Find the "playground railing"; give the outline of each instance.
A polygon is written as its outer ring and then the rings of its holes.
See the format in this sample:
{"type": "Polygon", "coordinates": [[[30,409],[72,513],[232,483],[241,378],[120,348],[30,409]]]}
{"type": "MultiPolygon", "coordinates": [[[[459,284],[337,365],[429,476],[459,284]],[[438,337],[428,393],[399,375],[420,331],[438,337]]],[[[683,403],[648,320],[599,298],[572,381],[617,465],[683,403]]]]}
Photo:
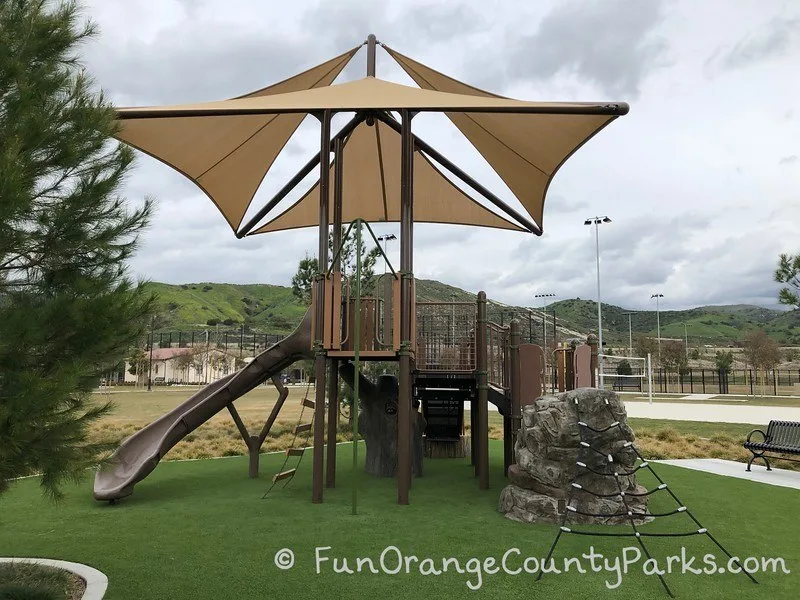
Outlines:
{"type": "Polygon", "coordinates": [[[509,342],[509,327],[500,325],[490,321],[487,325],[487,380],[489,384],[504,390],[510,387],[509,374],[509,370],[507,365],[509,342]]]}
{"type": "Polygon", "coordinates": [[[476,367],[475,344],[476,304],[472,302],[416,302],[416,361],[418,369],[427,371],[472,372],[476,367]]]}

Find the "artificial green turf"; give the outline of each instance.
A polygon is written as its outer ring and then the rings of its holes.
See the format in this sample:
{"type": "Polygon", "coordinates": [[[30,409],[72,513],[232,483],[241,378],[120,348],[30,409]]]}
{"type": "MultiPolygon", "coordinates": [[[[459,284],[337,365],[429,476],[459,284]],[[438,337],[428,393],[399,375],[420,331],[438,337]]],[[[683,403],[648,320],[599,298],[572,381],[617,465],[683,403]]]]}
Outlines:
{"type": "MultiPolygon", "coordinates": [[[[603,585],[609,574],[550,574],[537,584],[532,575],[487,575],[480,590],[472,593],[465,585],[476,576],[451,572],[440,576],[424,576],[414,569],[410,574],[332,574],[328,562],[321,575],[314,572],[314,547],[331,545],[330,556],[345,557],[377,557],[386,546],[395,545],[406,554],[436,558],[457,557],[464,565],[469,557],[501,557],[508,548],[518,547],[524,556],[544,557],[558,529],[551,525],[525,525],[509,521],[497,512],[497,499],[502,485],[502,444],[492,442],[492,490],[480,492],[466,460],[428,460],[424,478],[414,481],[411,506],[397,506],[394,480],[360,476],[359,515],[351,516],[350,448],[340,445],[338,487],[325,493],[325,504],[310,504],[310,457],[302,464],[300,474],[288,489],[276,488],[268,499],[261,500],[269,475],[280,467],[280,455],[263,456],[261,480],[247,480],[247,457],[161,464],[148,479],[137,485],[134,495],[113,506],[91,500],[91,481],[68,489],[65,500],[57,506],[42,498],[35,478],[16,482],[0,500],[0,555],[41,556],[87,563],[105,572],[111,580],[107,597],[113,600],[135,599],[342,598],[459,598],[466,595],[485,598],[667,598],[656,578],[641,575],[640,566],[613,592],[603,585]],[[291,571],[278,570],[272,558],[284,546],[296,552],[296,564],[291,571]]],[[[798,597],[800,555],[799,492],[657,464],[656,469],[708,529],[737,555],[783,557],[792,575],[761,574],[758,587],[741,575],[678,575],[667,576],[678,598],[764,598],[793,600],[798,597]]],[[[631,538],[604,538],[564,535],[555,557],[578,556],[592,545],[599,551],[618,556],[623,547],[636,545],[631,538]]],[[[707,537],[646,539],[655,556],[680,553],[681,546],[697,556],[716,551],[707,537]]],[[[690,531],[694,526],[684,513],[644,526],[649,531],[690,531]]],[[[663,491],[652,497],[655,511],[675,507],[663,491]]]]}

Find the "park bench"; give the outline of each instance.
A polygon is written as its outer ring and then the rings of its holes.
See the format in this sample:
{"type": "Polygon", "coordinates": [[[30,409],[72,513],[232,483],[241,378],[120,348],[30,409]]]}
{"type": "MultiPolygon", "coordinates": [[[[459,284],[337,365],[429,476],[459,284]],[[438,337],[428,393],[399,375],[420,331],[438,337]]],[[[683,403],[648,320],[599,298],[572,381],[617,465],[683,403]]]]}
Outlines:
{"type": "MultiPolygon", "coordinates": [[[[752,462],[758,458],[763,458],[766,464],[767,470],[772,470],[765,452],[785,454],[800,455],[800,422],[782,421],[773,420],[769,423],[766,433],[759,429],[755,429],[748,434],[744,447],[752,452],[753,457],[748,461],[746,471],[750,471],[752,462]],[[754,441],[750,439],[754,433],[760,433],[764,441],[754,441]]],[[[793,460],[782,457],[777,457],[783,460],[793,460]]]]}
{"type": "Polygon", "coordinates": [[[634,391],[641,391],[641,379],[636,378],[620,377],[616,377],[612,384],[612,390],[617,391],[633,390],[634,391]]]}

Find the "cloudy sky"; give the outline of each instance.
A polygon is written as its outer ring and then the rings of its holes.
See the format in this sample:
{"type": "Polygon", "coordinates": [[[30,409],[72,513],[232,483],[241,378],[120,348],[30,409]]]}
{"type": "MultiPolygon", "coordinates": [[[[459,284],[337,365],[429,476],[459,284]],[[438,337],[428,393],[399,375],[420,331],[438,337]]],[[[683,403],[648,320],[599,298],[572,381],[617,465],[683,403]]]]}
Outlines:
{"type": "MultiPolygon", "coordinates": [[[[117,105],[128,106],[218,100],[261,88],[321,62],[362,42],[370,32],[397,50],[458,79],[499,94],[530,100],[627,101],[632,109],[583,147],[557,174],[546,199],[543,237],[454,226],[418,225],[415,230],[415,275],[433,278],[510,303],[536,306],[535,293],[556,293],[558,298],[596,298],[594,228],[582,225],[586,217],[608,214],[614,222],[600,227],[603,301],[638,309],[650,307],[652,292],[664,293],[664,309],[711,304],[752,303],[774,307],[778,288],[771,278],[780,252],[800,252],[796,226],[800,218],[800,6],[789,0],[605,0],[529,1],[387,0],[381,10],[374,0],[271,1],[241,0],[91,0],[85,11],[100,27],[100,36],[83,50],[86,66],[117,105]]],[[[206,281],[287,285],[299,259],[315,251],[316,235],[311,229],[237,239],[210,201],[182,176],[142,154],[124,192],[134,202],[149,194],[159,201],[156,216],[133,263],[134,273],[147,279],[175,283],[206,281]]],[[[447,120],[429,116],[415,120],[416,132],[510,203],[519,206],[500,180],[447,120]]],[[[316,151],[318,125],[307,119],[260,189],[252,208],[257,209],[316,151]]],[[[378,77],[413,84],[379,48],[378,77]]],[[[338,81],[363,77],[366,59],[363,48],[338,81]]],[[[386,225],[377,232],[396,232],[398,227],[386,225]]],[[[398,248],[389,245],[390,254],[396,261],[398,248]]]]}

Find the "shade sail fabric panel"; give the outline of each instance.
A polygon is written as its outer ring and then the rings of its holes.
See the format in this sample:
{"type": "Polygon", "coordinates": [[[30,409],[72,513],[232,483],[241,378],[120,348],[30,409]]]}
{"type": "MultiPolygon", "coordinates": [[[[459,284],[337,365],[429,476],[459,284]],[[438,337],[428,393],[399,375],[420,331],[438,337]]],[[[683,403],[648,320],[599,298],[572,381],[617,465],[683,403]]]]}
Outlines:
{"type": "Polygon", "coordinates": [[[296,92],[203,103],[171,106],[125,108],[118,111],[120,119],[159,118],[289,113],[307,113],[324,111],[396,110],[407,109],[417,111],[500,112],[543,114],[622,114],[627,111],[627,105],[621,104],[569,102],[565,103],[533,102],[501,98],[442,92],[394,83],[370,77],[366,77],[355,81],[296,92]]]}
{"type": "MultiPolygon", "coordinates": [[[[196,183],[211,199],[234,230],[238,228],[262,180],[285,145],[301,123],[305,115],[296,113],[229,116],[214,118],[176,116],[168,119],[147,119],[125,120],[125,113],[131,109],[119,109],[121,129],[117,138],[168,164],[196,183]]],[[[356,52],[356,48],[289,79],[243,96],[256,98],[330,85],[356,52]]]]}
{"type": "MultiPolygon", "coordinates": [[[[344,172],[343,181],[342,218],[345,224],[359,217],[369,222],[396,222],[400,220],[400,193],[401,137],[398,132],[377,120],[372,127],[363,122],[355,129],[344,145],[342,167],[344,172]]],[[[482,206],[444,176],[424,155],[417,151],[414,156],[414,221],[419,222],[473,225],[519,231],[523,229],[482,206]]],[[[303,197],[283,213],[251,234],[255,234],[318,225],[320,184],[316,183],[303,197]]],[[[331,185],[328,214],[333,215],[333,185],[331,185]]],[[[331,166],[330,181],[334,182],[334,170],[331,166]]]]}
{"type": "Polygon", "coordinates": [[[327,86],[332,83],[358,51],[361,46],[357,46],[346,52],[308,70],[283,81],[237,97],[244,98],[259,97],[316,88],[322,86],[327,86]]]}
{"type": "MultiPolygon", "coordinates": [[[[447,116],[494,169],[519,200],[537,224],[542,225],[544,201],[549,184],[561,164],[584,143],[617,116],[608,114],[556,114],[532,116],[488,113],[446,112],[447,116]]],[[[453,79],[384,46],[389,53],[421,88],[483,98],[503,99],[498,96],[453,79]]],[[[620,114],[627,112],[627,105],[620,104],[620,114]]]]}

